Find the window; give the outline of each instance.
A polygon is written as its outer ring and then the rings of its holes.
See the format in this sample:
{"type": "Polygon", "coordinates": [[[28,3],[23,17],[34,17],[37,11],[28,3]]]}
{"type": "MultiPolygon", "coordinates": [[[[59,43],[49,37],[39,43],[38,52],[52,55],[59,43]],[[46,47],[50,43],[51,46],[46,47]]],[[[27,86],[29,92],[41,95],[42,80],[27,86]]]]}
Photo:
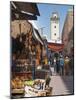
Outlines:
{"type": "Polygon", "coordinates": [[[53,34],[56,36],[56,33],[53,34]]]}
{"type": "Polygon", "coordinates": [[[56,28],[56,26],[53,27],[56,28]]]}

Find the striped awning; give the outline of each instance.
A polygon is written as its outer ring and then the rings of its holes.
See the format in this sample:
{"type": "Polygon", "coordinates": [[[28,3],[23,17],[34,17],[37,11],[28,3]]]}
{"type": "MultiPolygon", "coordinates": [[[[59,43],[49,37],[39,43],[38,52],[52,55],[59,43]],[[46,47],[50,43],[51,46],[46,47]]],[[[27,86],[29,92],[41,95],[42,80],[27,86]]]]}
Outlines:
{"type": "Polygon", "coordinates": [[[53,51],[62,51],[64,47],[64,44],[52,43],[48,43],[48,48],[53,51]]]}

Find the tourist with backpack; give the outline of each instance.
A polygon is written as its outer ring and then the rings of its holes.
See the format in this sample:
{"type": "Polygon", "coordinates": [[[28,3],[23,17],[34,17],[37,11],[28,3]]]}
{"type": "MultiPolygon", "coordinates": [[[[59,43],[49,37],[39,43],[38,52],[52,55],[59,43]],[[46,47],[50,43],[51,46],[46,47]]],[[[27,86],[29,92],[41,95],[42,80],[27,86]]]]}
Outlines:
{"type": "Polygon", "coordinates": [[[60,58],[60,75],[64,75],[64,59],[62,55],[60,58]]]}

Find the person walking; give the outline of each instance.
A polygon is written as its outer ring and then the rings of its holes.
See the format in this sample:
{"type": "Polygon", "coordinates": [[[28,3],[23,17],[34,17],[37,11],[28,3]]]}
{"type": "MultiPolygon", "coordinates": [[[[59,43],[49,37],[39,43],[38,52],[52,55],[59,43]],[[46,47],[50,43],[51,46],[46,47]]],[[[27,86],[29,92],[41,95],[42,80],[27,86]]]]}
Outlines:
{"type": "Polygon", "coordinates": [[[56,62],[56,58],[54,58],[54,72],[56,75],[57,67],[56,62]]]}
{"type": "Polygon", "coordinates": [[[59,56],[56,60],[57,72],[59,75],[60,67],[59,58],[59,56]]]}
{"type": "Polygon", "coordinates": [[[70,60],[68,56],[66,56],[64,62],[64,73],[65,75],[69,75],[69,62],[70,60]]]}
{"type": "Polygon", "coordinates": [[[60,75],[64,75],[64,59],[61,55],[60,60],[60,75]]]}

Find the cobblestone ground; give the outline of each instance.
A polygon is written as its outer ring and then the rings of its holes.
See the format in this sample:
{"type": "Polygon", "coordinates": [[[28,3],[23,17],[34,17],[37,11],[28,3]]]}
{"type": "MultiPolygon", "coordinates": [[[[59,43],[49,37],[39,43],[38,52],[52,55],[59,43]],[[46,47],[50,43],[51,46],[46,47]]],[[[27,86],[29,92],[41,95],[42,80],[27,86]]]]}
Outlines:
{"type": "Polygon", "coordinates": [[[55,75],[54,73],[52,68],[53,76],[51,76],[51,79],[50,86],[53,87],[52,95],[62,95],[73,94],[73,76],[63,76],[55,75]]]}

